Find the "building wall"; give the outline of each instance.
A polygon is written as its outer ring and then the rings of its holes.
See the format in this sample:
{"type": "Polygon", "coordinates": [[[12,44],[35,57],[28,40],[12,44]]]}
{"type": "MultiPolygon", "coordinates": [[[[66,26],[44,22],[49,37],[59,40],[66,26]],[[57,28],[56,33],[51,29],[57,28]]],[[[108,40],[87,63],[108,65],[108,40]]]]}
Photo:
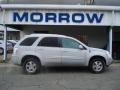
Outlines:
{"type": "Polygon", "coordinates": [[[34,31],[48,31],[48,33],[59,34],[61,34],[71,36],[79,39],[79,36],[85,35],[86,37],[87,35],[88,45],[94,47],[103,48],[105,45],[107,40],[106,37],[107,39],[106,31],[106,27],[89,27],[85,26],[87,27],[75,26],[33,26],[35,27],[31,26],[25,26],[23,31],[22,31],[20,36],[23,37],[24,35],[28,35],[29,34],[34,33],[34,31]]]}
{"type": "MultiPolygon", "coordinates": [[[[13,4],[82,4],[83,5],[85,0],[0,0],[0,3],[4,3],[13,4]]],[[[120,4],[120,0],[94,0],[95,3],[93,4],[98,5],[112,5],[119,6],[120,4]]]]}

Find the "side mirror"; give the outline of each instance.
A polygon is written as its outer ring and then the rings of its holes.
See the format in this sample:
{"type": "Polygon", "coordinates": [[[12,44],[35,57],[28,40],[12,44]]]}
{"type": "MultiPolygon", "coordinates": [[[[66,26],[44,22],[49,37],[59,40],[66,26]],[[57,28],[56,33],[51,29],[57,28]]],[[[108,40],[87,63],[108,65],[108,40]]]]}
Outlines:
{"type": "Polygon", "coordinates": [[[85,48],[81,45],[79,45],[79,49],[82,50],[85,48]]]}

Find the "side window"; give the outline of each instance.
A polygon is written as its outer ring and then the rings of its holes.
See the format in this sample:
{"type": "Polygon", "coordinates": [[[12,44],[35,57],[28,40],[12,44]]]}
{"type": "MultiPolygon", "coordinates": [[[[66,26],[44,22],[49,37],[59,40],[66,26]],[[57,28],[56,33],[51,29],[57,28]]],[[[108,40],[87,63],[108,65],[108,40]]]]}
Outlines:
{"type": "Polygon", "coordinates": [[[35,42],[38,37],[30,37],[25,39],[19,44],[22,46],[30,46],[35,42]]]}
{"type": "Polygon", "coordinates": [[[39,43],[38,46],[42,46],[53,47],[60,47],[60,45],[57,37],[47,37],[43,38],[39,43]]]}
{"type": "Polygon", "coordinates": [[[80,44],[76,41],[72,39],[66,38],[62,38],[62,47],[65,48],[71,48],[78,49],[80,44]]]}

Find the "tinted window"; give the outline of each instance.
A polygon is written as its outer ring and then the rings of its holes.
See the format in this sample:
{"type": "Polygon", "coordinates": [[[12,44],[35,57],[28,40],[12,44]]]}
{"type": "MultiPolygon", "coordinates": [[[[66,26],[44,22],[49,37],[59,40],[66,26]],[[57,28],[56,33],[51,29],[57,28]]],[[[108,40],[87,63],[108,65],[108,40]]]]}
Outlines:
{"type": "Polygon", "coordinates": [[[43,38],[38,45],[38,46],[42,46],[53,47],[59,47],[60,45],[57,37],[45,37],[47,38],[43,38]]]}
{"type": "Polygon", "coordinates": [[[62,47],[67,48],[74,48],[78,49],[80,44],[76,41],[68,38],[62,38],[62,47]]]}
{"type": "Polygon", "coordinates": [[[38,37],[30,37],[25,39],[19,44],[22,46],[30,46],[35,42],[38,37]]]}

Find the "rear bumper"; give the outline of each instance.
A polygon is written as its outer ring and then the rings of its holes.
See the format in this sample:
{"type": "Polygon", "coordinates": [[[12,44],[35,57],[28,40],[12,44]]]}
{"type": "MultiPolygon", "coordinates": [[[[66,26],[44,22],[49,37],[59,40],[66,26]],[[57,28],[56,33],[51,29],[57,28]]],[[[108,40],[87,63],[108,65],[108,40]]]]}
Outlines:
{"type": "Polygon", "coordinates": [[[16,56],[17,55],[12,55],[12,63],[16,65],[21,65],[20,59],[19,59],[18,55],[16,56]]]}

